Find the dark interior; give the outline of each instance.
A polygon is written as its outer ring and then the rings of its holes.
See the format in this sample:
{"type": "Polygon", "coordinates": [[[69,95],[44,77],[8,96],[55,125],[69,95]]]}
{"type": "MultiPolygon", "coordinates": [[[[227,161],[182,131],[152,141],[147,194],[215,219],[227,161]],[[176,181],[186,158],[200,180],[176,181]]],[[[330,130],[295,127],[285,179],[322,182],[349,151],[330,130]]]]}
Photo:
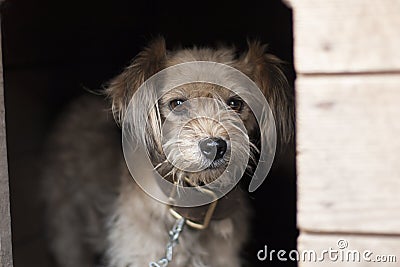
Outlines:
{"type": "MultiPolygon", "coordinates": [[[[16,267],[33,266],[53,266],[51,258],[46,249],[45,229],[42,217],[43,204],[39,195],[41,159],[44,142],[56,118],[67,104],[81,94],[88,94],[87,89],[96,90],[121,71],[151,38],[162,34],[166,39],[168,48],[193,45],[204,46],[219,43],[233,44],[239,49],[246,49],[246,38],[256,38],[269,45],[269,51],[287,62],[290,81],[293,85],[293,51],[292,12],[279,0],[257,1],[162,1],[158,0],[140,1],[65,1],[39,0],[8,0],[1,6],[1,17],[7,134],[10,182],[14,264],[16,267]]],[[[285,156],[277,157],[276,163],[265,182],[251,197],[255,210],[251,241],[242,253],[250,266],[296,266],[296,262],[275,261],[271,263],[257,260],[257,252],[267,244],[269,250],[295,250],[298,232],[296,228],[296,191],[294,149],[292,144],[285,156]]]]}

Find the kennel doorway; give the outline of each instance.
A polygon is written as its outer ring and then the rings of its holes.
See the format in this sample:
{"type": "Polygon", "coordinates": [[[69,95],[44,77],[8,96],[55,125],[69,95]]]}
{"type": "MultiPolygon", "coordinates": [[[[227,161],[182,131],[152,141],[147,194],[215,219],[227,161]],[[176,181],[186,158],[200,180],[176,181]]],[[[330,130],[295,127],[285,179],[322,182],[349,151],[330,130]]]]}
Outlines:
{"type": "MultiPolygon", "coordinates": [[[[10,190],[13,255],[13,265],[17,267],[41,267],[54,266],[46,250],[45,228],[41,218],[43,206],[39,198],[40,155],[47,135],[56,119],[70,102],[85,93],[85,89],[96,90],[120,72],[153,36],[164,35],[168,49],[183,46],[219,46],[218,41],[235,46],[241,51],[246,50],[248,37],[268,43],[271,52],[289,63],[293,62],[292,11],[279,0],[263,1],[247,1],[237,4],[226,1],[203,1],[192,7],[185,1],[91,1],[63,2],[48,0],[10,0],[4,2],[1,9],[2,23],[4,77],[5,83],[5,100],[7,127],[7,142],[10,190]]],[[[257,252],[266,244],[277,249],[295,249],[298,232],[296,228],[296,189],[294,156],[290,156],[274,169],[268,179],[251,197],[256,213],[251,242],[242,255],[254,266],[262,266],[266,263],[257,260],[257,252]]],[[[276,262],[283,267],[295,267],[295,262],[276,262]]],[[[11,259],[11,250],[7,250],[7,259],[11,259]]],[[[287,71],[293,72],[290,64],[287,71]]],[[[8,224],[3,229],[10,229],[8,224]]],[[[294,145],[289,149],[294,151],[294,145]]],[[[10,241],[9,235],[5,240],[10,241]]]]}

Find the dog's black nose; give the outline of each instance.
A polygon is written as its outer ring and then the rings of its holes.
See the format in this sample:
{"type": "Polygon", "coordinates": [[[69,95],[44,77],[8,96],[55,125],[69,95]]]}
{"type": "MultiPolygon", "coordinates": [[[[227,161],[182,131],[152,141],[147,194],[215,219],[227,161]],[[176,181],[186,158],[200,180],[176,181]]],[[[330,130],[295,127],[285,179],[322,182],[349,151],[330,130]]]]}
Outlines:
{"type": "Polygon", "coordinates": [[[199,146],[201,150],[201,151],[206,158],[211,160],[215,160],[219,159],[223,157],[227,149],[227,142],[220,138],[208,138],[199,142],[199,146]]]}

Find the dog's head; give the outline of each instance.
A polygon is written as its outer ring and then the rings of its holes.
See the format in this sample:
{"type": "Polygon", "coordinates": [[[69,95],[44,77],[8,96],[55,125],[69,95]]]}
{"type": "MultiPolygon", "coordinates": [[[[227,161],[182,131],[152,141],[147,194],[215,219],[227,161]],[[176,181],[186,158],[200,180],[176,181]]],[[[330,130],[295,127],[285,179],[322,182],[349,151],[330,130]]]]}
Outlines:
{"type": "MultiPolygon", "coordinates": [[[[202,48],[185,49],[176,51],[167,51],[164,39],[159,38],[153,42],[139,54],[127,68],[108,85],[107,92],[112,101],[112,108],[117,121],[122,122],[126,116],[131,117],[134,124],[133,130],[146,146],[153,164],[162,176],[181,182],[185,176],[194,184],[209,183],[219,177],[227,167],[231,159],[248,159],[255,162],[258,150],[256,141],[260,131],[264,131],[269,125],[259,125],[249,105],[240,96],[229,89],[212,83],[196,82],[181,85],[165,92],[160,96],[150,88],[138,91],[139,87],[150,77],[163,69],[183,63],[197,61],[208,61],[226,64],[244,73],[257,84],[268,102],[274,116],[279,143],[287,143],[292,135],[292,119],[290,89],[286,78],[281,68],[282,62],[275,57],[265,53],[265,46],[257,42],[249,42],[248,51],[238,57],[235,50],[231,48],[210,49],[202,48]],[[135,93],[140,94],[132,105],[133,109],[127,110],[128,105],[135,93]],[[145,107],[149,105],[154,106],[149,113],[145,107]]],[[[194,73],[183,73],[180,75],[191,75],[194,73]]]]}

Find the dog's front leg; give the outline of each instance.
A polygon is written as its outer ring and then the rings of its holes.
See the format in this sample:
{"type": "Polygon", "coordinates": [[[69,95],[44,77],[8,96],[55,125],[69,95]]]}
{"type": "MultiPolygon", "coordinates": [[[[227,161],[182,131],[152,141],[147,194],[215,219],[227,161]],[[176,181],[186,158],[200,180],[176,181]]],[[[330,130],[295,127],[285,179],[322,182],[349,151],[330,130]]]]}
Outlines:
{"type": "Polygon", "coordinates": [[[117,267],[139,267],[148,266],[150,261],[154,261],[165,255],[165,247],[168,241],[169,222],[165,221],[168,214],[167,206],[151,198],[147,195],[130,179],[125,184],[115,206],[114,215],[109,219],[108,230],[108,238],[109,244],[107,252],[107,256],[110,266],[117,267]]]}

